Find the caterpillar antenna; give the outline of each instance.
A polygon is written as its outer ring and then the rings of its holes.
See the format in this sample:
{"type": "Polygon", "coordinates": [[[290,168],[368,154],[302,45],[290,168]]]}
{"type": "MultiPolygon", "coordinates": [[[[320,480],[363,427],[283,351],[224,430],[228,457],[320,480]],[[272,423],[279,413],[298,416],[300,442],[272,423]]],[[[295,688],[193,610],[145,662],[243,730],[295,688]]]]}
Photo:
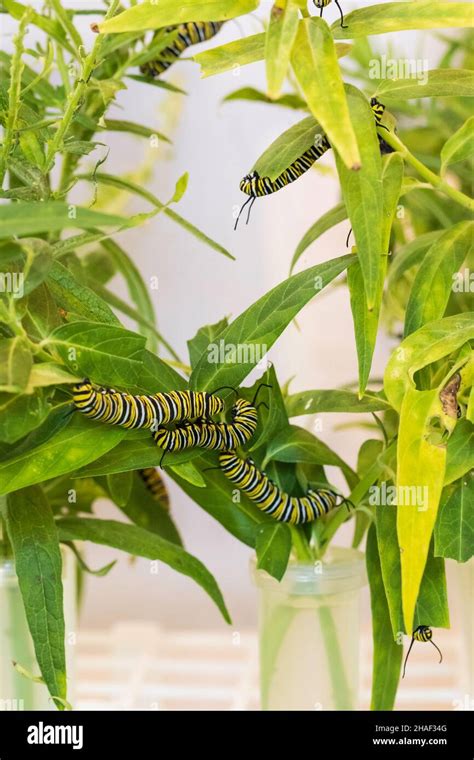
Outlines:
{"type": "Polygon", "coordinates": [[[261,388],[263,387],[272,388],[273,386],[269,384],[265,383],[260,383],[256,391],[252,401],[252,406],[254,406],[259,393],[261,388]]]}
{"type": "Polygon", "coordinates": [[[430,643],[436,648],[440,655],[439,665],[440,664],[441,664],[443,660],[443,656],[441,651],[434,641],[430,640],[430,643]]]}
{"type": "Polygon", "coordinates": [[[238,397],[238,390],[235,388],[231,386],[227,386],[225,385],[216,389],[211,392],[211,395],[213,395],[222,390],[227,389],[233,391],[238,397]]]}
{"type": "Polygon", "coordinates": [[[264,406],[269,412],[269,409],[268,405],[264,402],[262,401],[255,407],[257,410],[262,406],[264,406]]]}
{"type": "Polygon", "coordinates": [[[338,0],[335,0],[335,2],[339,10],[341,17],[341,28],[346,28],[347,30],[348,26],[346,25],[344,25],[344,17],[343,12],[339,3],[338,0]]]}
{"type": "Polygon", "coordinates": [[[243,211],[247,205],[252,199],[252,197],[249,197],[242,206],[240,210],[236,221],[234,227],[234,231],[238,230],[237,229],[238,224],[243,211]]]}
{"type": "Polygon", "coordinates": [[[349,243],[352,232],[352,227],[351,227],[347,237],[346,240],[346,248],[350,247],[349,246],[349,243]]]}
{"type": "Polygon", "coordinates": [[[256,199],[256,196],[254,196],[253,198],[252,196],[252,201],[249,208],[247,216],[246,225],[250,224],[249,223],[251,211],[253,206],[256,199]]]}
{"type": "Polygon", "coordinates": [[[405,677],[406,667],[407,662],[412,648],[415,640],[413,636],[412,637],[411,644],[410,644],[404,663],[403,673],[402,678],[404,678],[405,677]]]}

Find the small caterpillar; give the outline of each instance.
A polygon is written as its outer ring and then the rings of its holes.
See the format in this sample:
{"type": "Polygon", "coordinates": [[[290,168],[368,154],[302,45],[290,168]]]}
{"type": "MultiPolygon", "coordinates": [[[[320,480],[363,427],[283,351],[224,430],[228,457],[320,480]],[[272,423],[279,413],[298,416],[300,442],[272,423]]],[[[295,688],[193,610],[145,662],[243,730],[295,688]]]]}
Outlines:
{"type": "MultiPolygon", "coordinates": [[[[320,15],[322,18],[324,8],[330,4],[332,0],[313,0],[314,5],[320,10],[320,15]]],[[[344,16],[340,5],[338,0],[334,0],[339,10],[341,17],[341,28],[348,28],[347,25],[344,25],[344,16]]]]}
{"type": "Polygon", "coordinates": [[[177,427],[173,430],[159,429],[153,433],[154,441],[166,452],[173,452],[195,447],[213,450],[233,450],[247,442],[253,435],[256,429],[258,420],[257,409],[248,401],[239,397],[232,408],[232,419],[231,423],[198,421],[193,423],[186,423],[177,427]]]}
{"type": "MultiPolygon", "coordinates": [[[[314,144],[277,177],[273,180],[268,177],[261,177],[255,169],[242,179],[239,186],[241,191],[249,196],[242,206],[240,210],[233,229],[236,230],[241,216],[245,208],[249,204],[246,223],[248,224],[252,208],[256,198],[271,195],[296,180],[312,167],[315,162],[331,148],[328,138],[325,134],[318,134],[314,144]]],[[[381,122],[386,107],[376,99],[372,98],[370,103],[377,126],[383,126],[381,122]]],[[[386,153],[392,152],[391,147],[378,135],[381,152],[386,153]]]]}
{"type": "Polygon", "coordinates": [[[155,500],[159,501],[165,511],[169,512],[170,508],[170,505],[168,492],[164,482],[159,472],[153,467],[140,469],[138,472],[148,490],[152,495],[155,500]]]}
{"type": "Polygon", "coordinates": [[[182,422],[193,419],[204,418],[208,419],[224,410],[224,403],[222,399],[208,392],[178,391],[148,395],[135,395],[119,392],[112,389],[97,390],[86,378],[83,382],[73,387],[73,401],[75,409],[91,419],[125,427],[129,429],[144,428],[154,428],[172,422],[182,422]]]}
{"type": "Polygon", "coordinates": [[[140,70],[143,74],[155,77],[159,76],[170,67],[179,56],[190,46],[209,39],[215,36],[225,22],[190,22],[181,24],[177,27],[167,27],[165,31],[170,32],[177,30],[177,37],[175,41],[161,52],[160,57],[153,61],[150,61],[140,66],[140,70]]]}
{"type": "Polygon", "coordinates": [[[420,625],[415,630],[412,635],[412,639],[405,659],[402,678],[405,678],[406,665],[412,648],[415,641],[424,643],[429,642],[437,649],[440,655],[439,663],[441,664],[443,657],[441,651],[437,645],[432,641],[432,629],[428,626],[424,625],[420,625]]]}
{"type": "Polygon", "coordinates": [[[251,459],[244,460],[232,452],[226,452],[219,455],[219,465],[226,477],[243,491],[262,511],[280,521],[290,523],[295,525],[314,521],[337,506],[338,495],[329,489],[314,490],[310,489],[304,497],[294,497],[278,488],[268,477],[265,473],[260,471],[251,459]]]}

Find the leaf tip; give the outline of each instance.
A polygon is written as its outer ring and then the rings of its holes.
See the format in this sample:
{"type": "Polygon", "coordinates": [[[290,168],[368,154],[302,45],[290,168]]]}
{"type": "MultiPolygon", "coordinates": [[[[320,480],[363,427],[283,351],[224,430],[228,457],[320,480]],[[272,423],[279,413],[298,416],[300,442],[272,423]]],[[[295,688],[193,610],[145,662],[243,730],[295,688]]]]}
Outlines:
{"type": "Polygon", "coordinates": [[[361,163],[360,162],[356,162],[352,164],[351,169],[351,170],[356,172],[360,171],[361,167],[361,163]]]}
{"type": "Polygon", "coordinates": [[[92,23],[90,26],[91,31],[96,34],[98,34],[100,33],[100,29],[98,24],[96,23],[92,23]]]}

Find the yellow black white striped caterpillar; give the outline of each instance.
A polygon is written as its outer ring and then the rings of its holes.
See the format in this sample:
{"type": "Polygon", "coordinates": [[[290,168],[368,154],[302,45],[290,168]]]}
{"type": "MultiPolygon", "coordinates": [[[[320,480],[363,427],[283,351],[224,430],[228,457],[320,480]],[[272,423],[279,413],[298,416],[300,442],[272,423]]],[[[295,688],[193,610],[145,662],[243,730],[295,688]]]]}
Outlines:
{"type": "Polygon", "coordinates": [[[219,455],[219,465],[226,477],[248,496],[260,510],[280,521],[295,524],[311,522],[338,506],[337,501],[338,495],[329,489],[314,490],[310,489],[304,497],[294,497],[278,488],[268,477],[265,473],[260,471],[251,459],[244,460],[232,452],[226,452],[219,455]]]}
{"type": "Polygon", "coordinates": [[[134,395],[109,389],[100,390],[95,387],[87,378],[81,383],[73,387],[73,403],[77,411],[92,419],[115,425],[119,425],[129,429],[146,428],[155,430],[163,424],[203,418],[208,419],[224,410],[224,403],[222,399],[208,392],[182,391],[175,391],[150,395],[134,395]]]}
{"type": "Polygon", "coordinates": [[[176,59],[190,46],[212,38],[218,33],[224,22],[191,22],[181,24],[177,27],[170,27],[166,28],[167,32],[177,31],[177,36],[174,42],[163,50],[160,54],[160,57],[153,61],[147,62],[140,67],[140,71],[146,75],[154,77],[158,77],[173,64],[176,59]]]}
{"type": "MultiPolygon", "coordinates": [[[[242,205],[233,229],[237,229],[241,215],[245,207],[250,204],[248,211],[246,223],[248,224],[253,204],[257,198],[270,195],[285,187],[296,180],[309,170],[314,163],[331,148],[328,138],[325,134],[318,134],[313,145],[277,177],[273,180],[268,177],[261,177],[257,171],[252,171],[242,179],[239,186],[241,191],[250,197],[242,205]]],[[[386,108],[376,98],[372,98],[370,103],[377,126],[380,126],[386,108]]],[[[379,141],[382,153],[392,152],[391,148],[379,136],[379,141]]]]}
{"type": "Polygon", "coordinates": [[[169,495],[166,486],[159,472],[153,467],[145,468],[138,471],[146,487],[152,495],[154,499],[160,502],[160,506],[162,506],[168,513],[170,508],[169,495]]]}
{"type": "MultiPolygon", "coordinates": [[[[314,5],[320,10],[320,15],[322,18],[324,8],[330,4],[332,0],[313,0],[314,5]]],[[[341,17],[341,28],[348,28],[347,25],[344,25],[344,16],[340,5],[338,0],[334,0],[339,10],[341,17]]]]}
{"type": "Polygon", "coordinates": [[[406,665],[412,648],[415,641],[424,643],[429,642],[436,648],[440,655],[439,663],[441,663],[443,658],[441,651],[437,645],[432,641],[432,629],[428,626],[424,625],[420,625],[415,630],[412,635],[412,639],[405,659],[403,671],[403,678],[405,677],[406,665]]]}
{"type": "Polygon", "coordinates": [[[232,408],[232,419],[231,423],[201,421],[179,425],[173,430],[159,429],[153,433],[154,440],[164,451],[174,452],[189,448],[203,448],[213,450],[233,450],[246,443],[253,435],[256,429],[258,421],[257,410],[252,403],[242,398],[238,398],[232,408]]]}

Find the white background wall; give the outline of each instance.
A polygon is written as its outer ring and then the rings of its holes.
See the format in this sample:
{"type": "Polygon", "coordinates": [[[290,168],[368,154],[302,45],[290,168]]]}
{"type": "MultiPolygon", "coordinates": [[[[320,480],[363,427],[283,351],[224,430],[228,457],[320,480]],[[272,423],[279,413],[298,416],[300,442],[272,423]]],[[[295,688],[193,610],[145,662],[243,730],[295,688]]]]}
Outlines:
{"type": "MultiPolygon", "coordinates": [[[[149,186],[162,200],[171,196],[176,179],[185,171],[190,171],[189,189],[177,210],[234,253],[235,263],[206,247],[163,216],[157,218],[144,227],[121,235],[119,239],[147,279],[158,275],[159,291],[152,291],[161,330],[186,361],[186,342],[200,326],[218,321],[225,315],[234,317],[288,276],[289,264],[298,241],[316,219],[338,202],[339,190],[333,174],[311,171],[290,187],[255,204],[250,225],[241,224],[237,232],[233,231],[233,209],[245,199],[238,187],[240,178],[251,168],[255,160],[279,134],[302,117],[287,109],[242,102],[222,104],[222,98],[230,91],[248,85],[265,89],[263,62],[201,81],[198,66],[188,61],[175,65],[164,77],[184,87],[190,96],[164,95],[163,91],[130,81],[129,90],[120,92],[110,116],[138,121],[171,135],[174,146],[150,150],[147,141],[120,134],[106,135],[111,148],[105,170],[113,174],[135,170],[145,154],[152,157],[154,174],[149,186]],[[178,127],[170,134],[174,122],[178,127]]],[[[86,626],[104,626],[123,618],[152,619],[170,627],[212,627],[225,625],[211,602],[194,583],[163,566],[157,576],[150,573],[150,563],[140,559],[132,564],[124,557],[107,578],[88,579],[82,621],[86,626]]],[[[299,330],[292,324],[270,352],[281,382],[295,375],[292,389],[334,388],[357,379],[357,364],[348,294],[346,288],[330,288],[308,305],[298,317],[299,330]]],[[[249,552],[171,483],[172,511],[188,550],[203,560],[219,581],[237,628],[255,624],[255,597],[248,574],[249,552]]],[[[338,423],[360,420],[360,416],[323,415],[320,437],[355,467],[357,451],[367,433],[355,429],[337,431],[338,423]]],[[[316,242],[300,261],[300,269],[344,254],[348,223],[343,223],[316,242]]],[[[262,31],[258,17],[228,24],[210,46],[262,31]]],[[[372,376],[381,377],[390,349],[387,339],[378,342],[372,376]]],[[[87,552],[89,562],[96,567],[117,555],[104,548],[90,547],[87,552]]],[[[411,56],[420,45],[421,35],[410,33],[403,35],[403,43],[411,56]]],[[[94,39],[87,26],[96,18],[88,17],[81,21],[81,32],[88,48],[94,39]]],[[[117,509],[105,503],[100,505],[101,516],[121,519],[117,509]]],[[[352,529],[342,529],[339,542],[349,543],[352,529]]],[[[331,6],[325,13],[330,22],[338,17],[337,8],[331,6]]],[[[434,65],[433,48],[426,46],[422,54],[434,65]]],[[[343,0],[345,13],[362,4],[343,0]]],[[[320,164],[333,168],[333,158],[328,154],[320,164]]],[[[298,424],[314,425],[312,418],[299,418],[298,424]]],[[[261,15],[267,17],[270,3],[263,2],[261,15]]],[[[117,294],[125,295],[123,284],[116,282],[117,294]]],[[[384,47],[388,39],[381,37],[372,41],[384,47]]],[[[129,208],[145,210],[144,204],[134,204],[129,208]]],[[[343,485],[331,471],[335,483],[343,485]]],[[[87,7],[101,4],[91,0],[87,7]]],[[[7,40],[10,29],[3,27],[7,40]]]]}

